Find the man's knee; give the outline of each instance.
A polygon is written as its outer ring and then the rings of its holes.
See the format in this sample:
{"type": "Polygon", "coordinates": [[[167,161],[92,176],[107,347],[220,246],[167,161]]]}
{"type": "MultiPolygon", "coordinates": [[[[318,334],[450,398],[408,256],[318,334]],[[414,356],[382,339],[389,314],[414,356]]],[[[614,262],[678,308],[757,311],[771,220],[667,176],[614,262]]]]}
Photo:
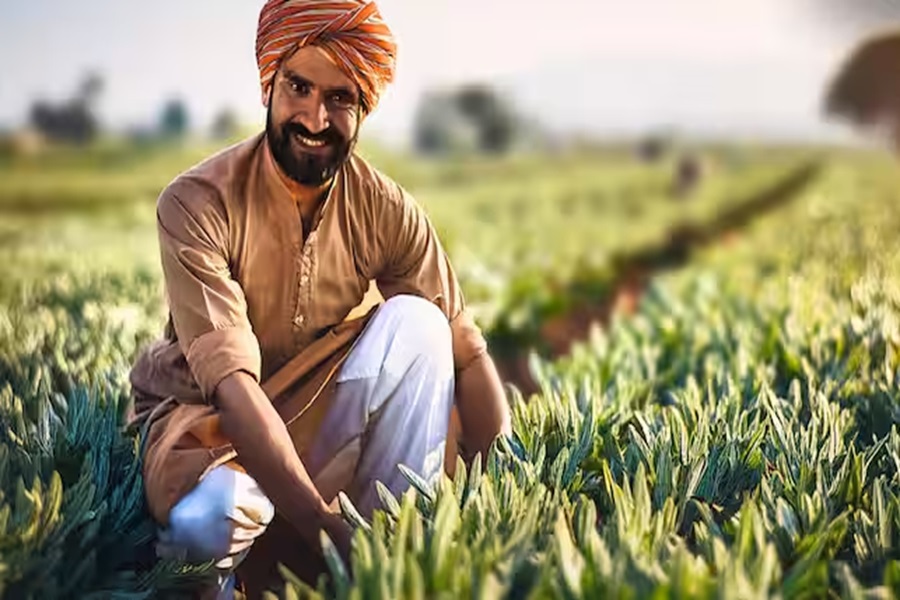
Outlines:
{"type": "Polygon", "coordinates": [[[451,331],[446,315],[434,304],[420,297],[411,295],[400,295],[391,298],[384,303],[376,317],[384,319],[390,323],[394,330],[394,336],[400,339],[404,347],[414,356],[427,357],[431,366],[441,372],[452,375],[453,369],[452,340],[451,331]]]}

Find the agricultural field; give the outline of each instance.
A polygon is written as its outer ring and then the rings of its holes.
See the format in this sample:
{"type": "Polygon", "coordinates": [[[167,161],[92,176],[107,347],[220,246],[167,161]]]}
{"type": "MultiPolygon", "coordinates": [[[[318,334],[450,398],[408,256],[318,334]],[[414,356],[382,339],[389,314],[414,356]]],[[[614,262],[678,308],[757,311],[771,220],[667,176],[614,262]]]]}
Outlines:
{"type": "MultiPolygon", "coordinates": [[[[671,196],[671,163],[643,164],[624,151],[431,162],[370,150],[373,161],[409,189],[426,208],[444,240],[474,311],[500,361],[509,359],[515,437],[499,442],[483,468],[459,468],[455,479],[429,490],[410,473],[413,489],[403,498],[384,497],[384,511],[364,523],[347,507],[347,518],[359,524],[352,565],[343,565],[327,550],[330,578],[304,583],[285,570],[286,587],[271,597],[404,598],[666,598],[889,598],[900,592],[900,409],[897,374],[900,339],[900,166],[875,153],[815,149],[718,148],[704,152],[708,174],[689,198],[671,196]]],[[[184,596],[205,576],[206,567],[153,561],[153,526],[143,508],[137,438],[118,427],[127,405],[129,363],[137,350],[159,334],[165,317],[154,229],[155,196],[179,171],[201,159],[211,148],[130,149],[112,145],[77,153],[0,161],[0,598],[170,598],[184,596]]]]}

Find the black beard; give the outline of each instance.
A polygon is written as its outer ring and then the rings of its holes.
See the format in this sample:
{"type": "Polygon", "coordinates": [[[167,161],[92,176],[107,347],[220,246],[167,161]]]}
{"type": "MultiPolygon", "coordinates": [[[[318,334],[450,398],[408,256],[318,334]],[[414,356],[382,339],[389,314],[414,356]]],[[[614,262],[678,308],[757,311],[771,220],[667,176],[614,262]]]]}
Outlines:
{"type": "Polygon", "coordinates": [[[287,122],[277,128],[272,121],[271,102],[267,117],[266,135],[270,150],[276,162],[286,175],[299,184],[312,187],[320,186],[334,177],[338,170],[351,155],[358,133],[349,140],[332,127],[313,135],[303,124],[287,122]],[[317,141],[322,141],[333,150],[327,155],[321,156],[306,152],[297,147],[296,135],[317,141]]]}

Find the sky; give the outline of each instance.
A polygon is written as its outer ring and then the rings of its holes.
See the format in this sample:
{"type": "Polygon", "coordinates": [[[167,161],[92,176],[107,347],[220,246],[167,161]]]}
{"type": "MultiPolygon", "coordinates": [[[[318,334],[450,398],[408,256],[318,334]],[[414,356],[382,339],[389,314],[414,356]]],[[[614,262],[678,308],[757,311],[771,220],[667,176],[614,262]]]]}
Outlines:
{"type": "MultiPolygon", "coordinates": [[[[811,17],[809,0],[557,0],[379,0],[378,4],[399,44],[397,77],[366,126],[373,135],[401,143],[407,139],[417,103],[424,90],[468,81],[488,82],[507,92],[519,110],[554,130],[629,134],[664,125],[691,132],[748,136],[815,137],[842,135],[844,128],[823,123],[818,111],[822,88],[859,34],[811,17]]],[[[106,0],[32,0],[24,3],[5,0],[0,8],[0,126],[22,124],[35,97],[58,101],[72,93],[86,69],[96,70],[107,80],[100,105],[105,121],[116,127],[153,123],[167,98],[185,98],[196,125],[206,125],[220,108],[231,107],[248,122],[263,123],[254,50],[257,19],[263,0],[106,0]]]]}

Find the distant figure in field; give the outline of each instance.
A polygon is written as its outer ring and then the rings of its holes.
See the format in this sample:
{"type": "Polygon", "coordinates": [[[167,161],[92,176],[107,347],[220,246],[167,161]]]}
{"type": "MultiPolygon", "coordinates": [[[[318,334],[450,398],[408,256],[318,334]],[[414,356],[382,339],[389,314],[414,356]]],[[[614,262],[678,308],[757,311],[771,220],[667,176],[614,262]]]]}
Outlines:
{"type": "Polygon", "coordinates": [[[694,154],[689,154],[679,158],[675,168],[671,191],[672,195],[678,199],[684,199],[692,195],[702,182],[704,172],[702,158],[694,154]]]}
{"type": "Polygon", "coordinates": [[[393,77],[396,49],[393,36],[374,3],[360,0],[268,0],[260,13],[256,46],[262,102],[268,111],[266,130],[218,154],[177,177],[160,195],[157,211],[161,256],[170,317],[162,338],[142,352],[130,374],[135,396],[134,424],[145,427],[144,479],[149,508],[161,525],[159,555],[215,562],[222,572],[215,596],[226,599],[233,594],[234,570],[242,561],[302,568],[305,554],[320,549],[320,530],[328,534],[346,559],[353,533],[332,505],[342,489],[365,516],[380,506],[375,481],[381,481],[395,496],[409,487],[397,465],[404,464],[428,482],[442,475],[451,411],[458,410],[466,458],[486,452],[497,436],[510,431],[507,398],[483,337],[468,310],[456,275],[426,214],[406,191],[354,152],[361,124],[393,77]],[[371,281],[386,301],[366,306],[371,281]]]}

